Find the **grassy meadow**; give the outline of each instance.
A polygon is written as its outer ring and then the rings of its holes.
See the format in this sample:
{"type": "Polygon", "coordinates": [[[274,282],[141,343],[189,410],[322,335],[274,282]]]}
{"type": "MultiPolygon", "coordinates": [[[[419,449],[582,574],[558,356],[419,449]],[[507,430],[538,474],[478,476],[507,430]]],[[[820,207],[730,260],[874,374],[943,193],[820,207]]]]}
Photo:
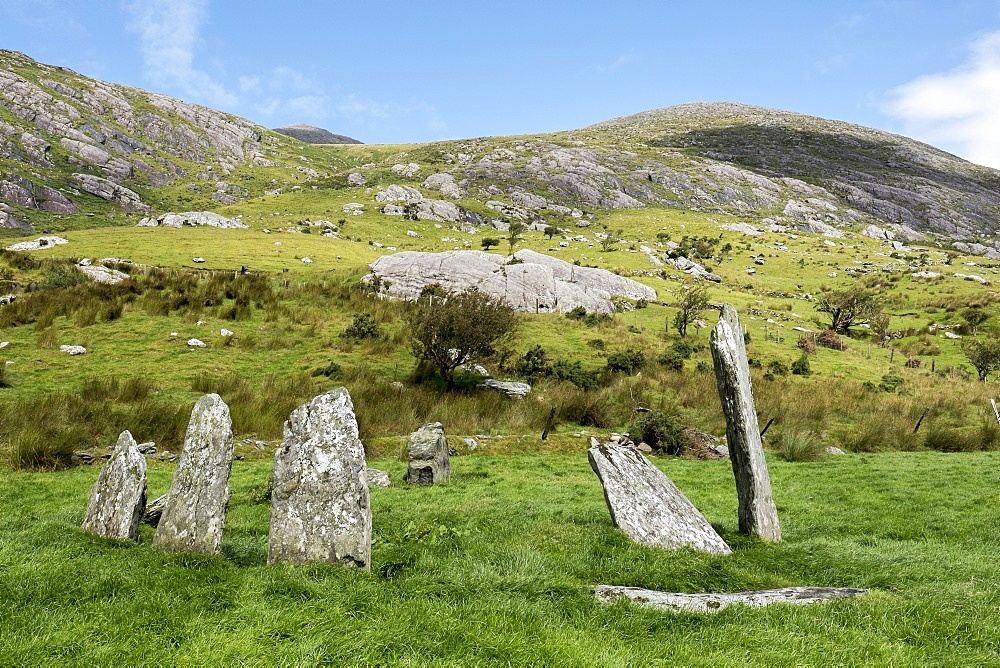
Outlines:
{"type": "MultiPolygon", "coordinates": [[[[451,484],[413,488],[400,482],[406,466],[394,457],[370,462],[389,471],[395,487],[372,490],[374,538],[371,572],[324,566],[272,567],[266,566],[268,459],[236,461],[223,552],[213,557],[164,553],[151,547],[151,529],[144,527],[140,545],[99,539],[78,529],[97,468],[82,467],[55,473],[7,473],[0,491],[0,663],[8,665],[145,663],[149,664],[526,665],[991,665],[1000,661],[1000,594],[995,575],[997,454],[890,453],[829,458],[812,464],[769,460],[784,541],[772,546],[736,534],[736,496],[728,461],[656,460],[735,549],[724,557],[641,547],[613,528],[598,482],[580,445],[573,453],[454,457],[451,484]],[[713,615],[667,613],[593,601],[590,586],[609,583],[672,591],[730,591],[800,585],[848,586],[871,589],[864,597],[812,606],[732,607],[713,615]]],[[[150,495],[164,493],[173,471],[169,465],[154,462],[150,471],[150,495]]]]}
{"type": "MultiPolygon", "coordinates": [[[[285,166],[266,172],[243,166],[227,177],[254,196],[224,208],[211,199],[212,184],[175,184],[143,194],[158,211],[212,209],[249,224],[245,230],[135,228],[138,217],[94,205],[75,217],[51,215],[45,228],[70,242],[33,253],[0,252],[0,296],[17,289],[17,300],[0,311],[0,439],[0,665],[86,664],[591,665],[988,665],[1000,663],[1000,600],[995,567],[1000,429],[989,405],[996,383],[978,383],[954,332],[969,338],[963,310],[980,306],[990,315],[977,336],[997,336],[995,267],[933,246],[896,250],[853,232],[841,240],[791,231],[749,236],[721,228],[741,217],[675,209],[597,212],[588,228],[567,217],[547,219],[566,230],[562,237],[527,231],[515,245],[631,277],[656,289],[657,300],[605,318],[523,313],[517,333],[487,365],[496,377],[527,380],[534,390],[523,402],[478,390],[473,374],[459,375],[459,393],[418,369],[406,321],[411,305],[381,300],[359,283],[368,263],[393,250],[480,249],[483,237],[500,237],[496,252],[507,253],[505,234],[485,227],[473,233],[426,220],[393,219],[378,212],[373,193],[347,184],[346,173],[364,164],[371,187],[399,181],[387,168],[392,161],[418,159],[427,173],[444,168],[443,152],[456,146],[316,147],[275,139],[283,163],[310,166],[318,177],[285,166]],[[773,422],[765,441],[785,541],[771,546],[738,535],[733,477],[728,461],[653,457],[735,549],[727,558],[639,547],[613,528],[597,479],[585,461],[589,438],[632,429],[637,407],[658,410],[676,424],[720,435],[725,431],[707,344],[717,311],[705,311],[706,330],[692,329],[683,344],[670,324],[690,276],[650,260],[643,247],[662,253],[670,242],[709,247],[701,262],[723,280],[708,287],[710,302],[735,304],[745,329],[760,423],[773,422]],[[238,454],[223,554],[211,558],[154,551],[148,526],[138,546],[101,540],[78,529],[98,466],[74,466],[73,452],[104,453],[123,429],[165,451],[179,451],[192,405],[205,392],[218,392],[232,409],[238,454]],[[373,490],[374,541],[371,573],[327,567],[266,566],[269,462],[290,410],[319,393],[342,385],[350,389],[370,464],[388,470],[396,486],[373,490]],[[596,584],[630,585],[679,592],[724,591],[803,585],[870,588],[866,597],[811,607],[731,608],[716,615],[673,614],[593,602],[588,588],[596,584]],[[805,352],[799,345],[830,325],[815,298],[825,292],[861,286],[880,293],[894,337],[885,345],[857,327],[838,350],[820,346],[807,355],[809,375],[790,372],[805,352]],[[404,485],[402,455],[408,433],[430,421],[441,421],[457,451],[452,484],[425,489],[404,485]],[[89,284],[71,265],[84,258],[122,258],[130,279],[116,286],[89,284]],[[360,339],[345,335],[356,316],[372,316],[379,335],[360,339]],[[541,346],[548,371],[530,370],[527,353],[541,346]],[[622,230],[622,241],[603,247],[594,232],[622,230]],[[70,357],[59,345],[84,345],[88,353],[70,357]],[[955,273],[980,274],[988,284],[965,281],[955,273]],[[365,205],[360,216],[342,212],[350,202],[365,205]],[[539,439],[552,414],[556,423],[547,441],[539,439]],[[827,445],[847,450],[847,456],[824,456],[827,445]],[[609,363],[623,356],[635,363],[626,370],[609,363]]],[[[166,491],[174,465],[150,462],[150,499],[166,491]]],[[[492,213],[472,198],[457,203],[484,216],[492,213]]],[[[21,237],[0,229],[3,246],[21,237]]]]}

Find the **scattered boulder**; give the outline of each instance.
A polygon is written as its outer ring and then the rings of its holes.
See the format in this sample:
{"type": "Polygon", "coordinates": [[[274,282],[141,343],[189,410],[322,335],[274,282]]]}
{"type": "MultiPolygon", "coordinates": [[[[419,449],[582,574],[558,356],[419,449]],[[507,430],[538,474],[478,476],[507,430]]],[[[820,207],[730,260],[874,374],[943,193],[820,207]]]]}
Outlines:
{"type": "Polygon", "coordinates": [[[841,449],[834,446],[826,446],[823,451],[827,454],[836,456],[839,455],[844,455],[847,453],[841,449]]]}
{"type": "Polygon", "coordinates": [[[190,347],[204,348],[208,345],[199,339],[195,338],[190,338],[192,339],[187,340],[187,345],[190,347]]]}
{"type": "Polygon", "coordinates": [[[407,481],[412,484],[436,484],[445,483],[450,480],[450,465],[448,443],[441,423],[437,422],[427,424],[411,434],[407,449],[408,464],[407,481]]]}
{"type": "Polygon", "coordinates": [[[72,356],[80,355],[88,353],[85,347],[76,345],[60,345],[60,351],[67,353],[72,356]]]}
{"type": "Polygon", "coordinates": [[[522,399],[529,395],[531,391],[531,386],[523,382],[511,381],[505,381],[493,379],[488,379],[477,386],[502,392],[511,398],[522,399]]]}
{"type": "Polygon", "coordinates": [[[367,186],[367,181],[363,175],[357,172],[349,173],[347,180],[349,185],[358,186],[367,186]]]}
{"type": "Polygon", "coordinates": [[[82,260],[77,266],[79,270],[98,283],[113,285],[128,279],[129,275],[121,271],[100,265],[95,265],[89,262],[86,265],[82,260]]]}
{"type": "Polygon", "coordinates": [[[727,443],[734,473],[739,501],[739,527],[742,532],[759,536],[767,541],[776,542],[781,540],[780,526],[774,502],[757,419],[743,334],[735,308],[725,303],[719,321],[711,333],[710,345],[713,358],[718,391],[727,423],[727,443]]]}
{"type": "Polygon", "coordinates": [[[420,170],[420,165],[412,162],[407,164],[395,164],[390,168],[393,173],[406,178],[411,178],[420,170]]]}
{"type": "Polygon", "coordinates": [[[392,184],[385,189],[378,192],[375,198],[377,202],[393,202],[416,203],[422,200],[423,196],[417,189],[407,186],[401,186],[396,184],[392,184]]]}
{"type": "Polygon", "coordinates": [[[341,387],[318,396],[294,410],[285,424],[282,446],[276,450],[272,483],[268,563],[294,563],[327,562],[369,569],[371,554],[371,511],[363,444],[360,440],[351,397],[346,388],[341,387]]]}
{"type": "Polygon", "coordinates": [[[230,492],[228,483],[234,454],[234,440],[229,408],[217,394],[206,394],[196,403],[189,422],[184,444],[169,490],[165,508],[154,537],[153,544],[167,551],[186,551],[210,554],[218,553],[221,547],[230,492]]]}
{"type": "Polygon", "coordinates": [[[721,283],[721,277],[709,271],[698,263],[685,257],[681,256],[674,258],[670,258],[669,255],[664,254],[664,260],[676,268],[690,275],[696,279],[709,281],[717,283],[721,283]]]}
{"type": "Polygon", "coordinates": [[[217,213],[206,211],[190,211],[179,213],[165,213],[158,217],[147,217],[140,220],[136,227],[158,227],[156,226],[179,228],[187,226],[206,226],[224,229],[248,229],[249,226],[241,222],[241,215],[233,218],[227,218],[217,213]]]}
{"type": "Polygon", "coordinates": [[[391,487],[391,481],[387,472],[376,469],[367,468],[365,474],[368,486],[371,487],[387,488],[391,487]]]}
{"type": "Polygon", "coordinates": [[[835,599],[853,597],[865,594],[868,590],[851,588],[799,587],[731,593],[671,593],[655,591],[632,587],[597,585],[593,590],[595,597],[602,602],[613,603],[626,598],[637,605],[675,612],[714,613],[732,605],[741,605],[757,608],[779,603],[799,605],[824,602],[835,599]]]}
{"type": "Polygon", "coordinates": [[[109,538],[136,541],[138,537],[139,523],[146,505],[147,482],[146,477],[146,462],[130,432],[123,431],[110,458],[103,468],[91,491],[88,506],[82,527],[85,531],[109,538]]]}
{"type": "Polygon", "coordinates": [[[697,509],[666,475],[636,449],[624,444],[607,443],[594,445],[588,452],[589,462],[602,483],[605,497],[614,525],[622,530],[634,541],[644,545],[674,549],[686,547],[713,554],[729,554],[731,549],[697,509]]]}

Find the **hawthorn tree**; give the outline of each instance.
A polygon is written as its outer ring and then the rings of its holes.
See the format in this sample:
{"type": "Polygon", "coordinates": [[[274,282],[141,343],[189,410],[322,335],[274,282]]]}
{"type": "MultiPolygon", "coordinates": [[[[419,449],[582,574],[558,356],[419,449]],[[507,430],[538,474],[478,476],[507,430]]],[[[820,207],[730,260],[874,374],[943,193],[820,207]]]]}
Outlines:
{"type": "Polygon", "coordinates": [[[499,343],[511,337],[517,329],[518,319],[512,307],[503,299],[475,290],[471,290],[427,303],[418,303],[406,318],[413,341],[414,352],[418,359],[434,367],[444,380],[447,392],[455,389],[455,371],[463,365],[483,363],[493,355],[499,343]]]}
{"type": "Polygon", "coordinates": [[[500,242],[498,238],[494,237],[483,237],[480,243],[484,250],[487,251],[494,246],[498,246],[500,242]]]}
{"type": "Polygon", "coordinates": [[[702,285],[695,285],[686,290],[683,290],[679,299],[674,305],[679,309],[673,320],[673,324],[682,338],[686,337],[687,326],[699,317],[701,313],[709,307],[708,290],[702,285]]]}
{"type": "Polygon", "coordinates": [[[862,289],[844,289],[846,290],[830,291],[820,296],[816,311],[827,313],[831,316],[831,329],[837,333],[846,334],[851,326],[869,323],[882,314],[882,304],[876,292],[862,289]]]}
{"type": "Polygon", "coordinates": [[[509,255],[513,254],[513,248],[516,243],[522,239],[521,235],[527,231],[527,225],[519,221],[510,222],[507,232],[507,240],[509,248],[509,255]]]}
{"type": "Polygon", "coordinates": [[[989,374],[1000,369],[1000,340],[990,338],[988,339],[966,339],[962,345],[962,349],[969,361],[977,371],[979,380],[985,382],[989,374]]]}

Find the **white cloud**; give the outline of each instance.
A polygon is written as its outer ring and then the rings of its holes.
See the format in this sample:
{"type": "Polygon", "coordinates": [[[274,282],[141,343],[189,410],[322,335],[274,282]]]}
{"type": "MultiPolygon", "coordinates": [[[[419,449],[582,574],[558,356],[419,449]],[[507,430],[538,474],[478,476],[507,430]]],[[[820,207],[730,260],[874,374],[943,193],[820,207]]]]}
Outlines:
{"type": "Polygon", "coordinates": [[[972,44],[970,58],[959,67],[949,72],[922,76],[891,91],[890,100],[884,107],[885,112],[902,123],[904,133],[949,150],[977,163],[1000,168],[1000,46],[1000,31],[983,36],[972,44]]]}
{"type": "Polygon", "coordinates": [[[122,5],[131,18],[128,28],[139,35],[145,75],[158,84],[177,91],[186,98],[212,106],[233,107],[239,103],[237,96],[206,72],[195,67],[195,55],[201,28],[206,16],[207,0],[135,0],[122,5]]]}
{"type": "Polygon", "coordinates": [[[611,73],[635,61],[639,60],[639,55],[634,51],[630,51],[617,57],[614,61],[609,64],[603,65],[596,65],[592,68],[596,73],[603,74],[611,73]]]}

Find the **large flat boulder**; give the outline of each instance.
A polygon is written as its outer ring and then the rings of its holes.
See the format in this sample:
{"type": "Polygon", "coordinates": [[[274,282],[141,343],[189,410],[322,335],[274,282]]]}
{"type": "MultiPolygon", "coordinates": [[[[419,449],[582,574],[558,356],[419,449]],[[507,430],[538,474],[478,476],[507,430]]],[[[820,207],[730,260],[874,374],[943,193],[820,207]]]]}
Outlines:
{"type": "Polygon", "coordinates": [[[409,251],[383,256],[371,264],[372,276],[389,285],[385,293],[392,298],[411,300],[417,298],[425,286],[437,283],[450,292],[463,292],[474,288],[505,300],[516,310],[530,312],[566,312],[581,306],[591,312],[615,312],[614,297],[651,300],[657,297],[653,288],[602,269],[579,267],[559,259],[529,250],[517,251],[512,263],[501,255],[469,250],[434,253],[409,251]]]}

